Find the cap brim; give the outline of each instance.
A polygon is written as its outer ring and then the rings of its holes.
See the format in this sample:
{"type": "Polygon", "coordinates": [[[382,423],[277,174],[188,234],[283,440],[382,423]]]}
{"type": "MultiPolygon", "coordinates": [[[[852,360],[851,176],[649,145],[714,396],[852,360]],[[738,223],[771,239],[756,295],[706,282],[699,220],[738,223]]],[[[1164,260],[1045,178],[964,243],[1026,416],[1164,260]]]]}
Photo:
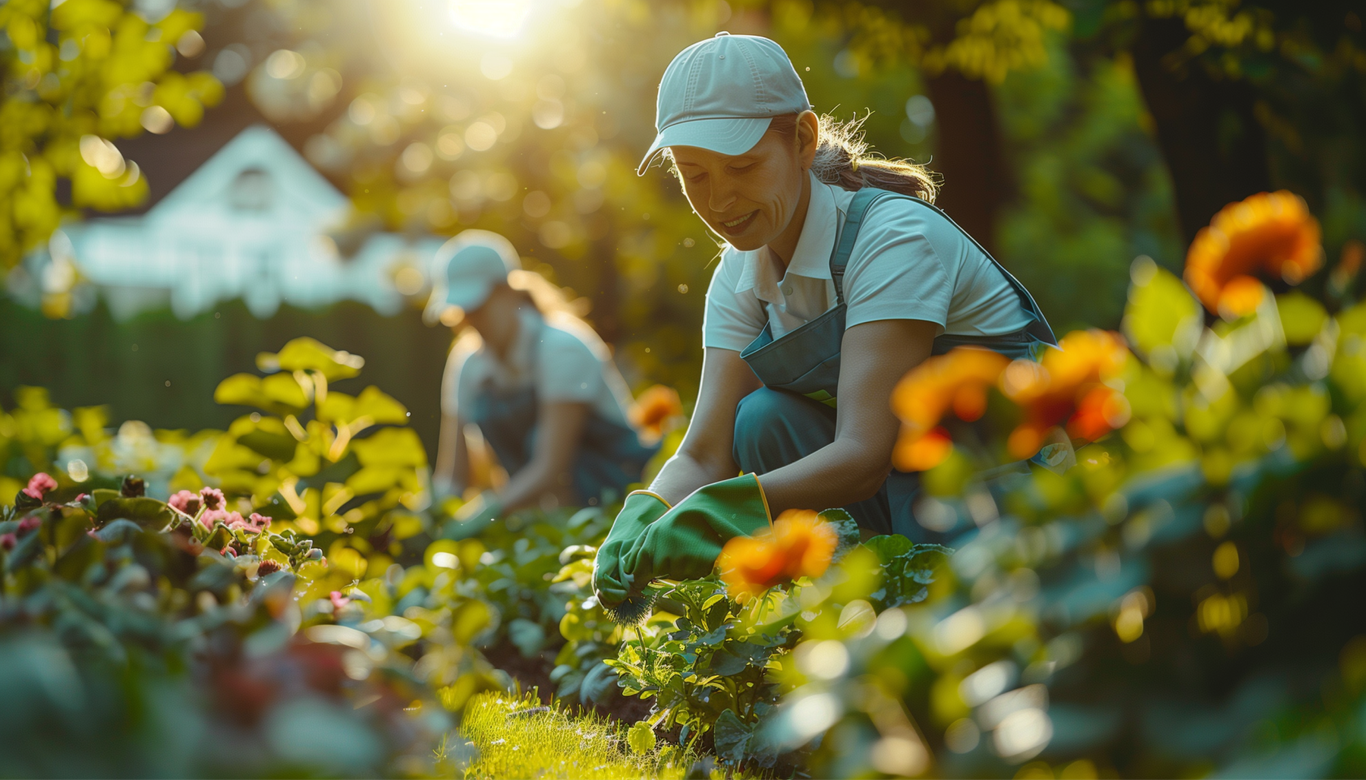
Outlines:
{"type": "Polygon", "coordinates": [[[772,117],[742,118],[726,117],[693,120],[669,126],[659,133],[638,167],[637,174],[642,175],[665,148],[676,146],[696,147],[726,155],[738,155],[747,152],[754,147],[763,136],[771,123],[772,117]]]}

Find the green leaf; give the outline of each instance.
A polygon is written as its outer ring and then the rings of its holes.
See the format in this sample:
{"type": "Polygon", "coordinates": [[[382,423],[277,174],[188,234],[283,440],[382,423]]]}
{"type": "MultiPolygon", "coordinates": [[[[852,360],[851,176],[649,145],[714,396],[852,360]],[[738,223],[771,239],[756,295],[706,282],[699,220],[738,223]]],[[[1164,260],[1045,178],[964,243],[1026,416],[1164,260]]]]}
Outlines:
{"type": "Polygon", "coordinates": [[[822,511],[818,515],[821,519],[835,527],[838,539],[837,548],[831,560],[837,560],[860,543],[861,535],[857,521],[844,509],[835,508],[822,511]]]}
{"type": "Polygon", "coordinates": [[[511,621],[508,626],[508,638],[519,650],[524,657],[529,658],[535,657],[545,644],[546,636],[545,630],[538,623],[520,618],[511,621]]]}
{"type": "Polygon", "coordinates": [[[863,544],[877,554],[881,564],[886,565],[899,556],[904,555],[912,549],[913,544],[907,537],[897,534],[875,536],[863,544]]]}
{"type": "Polygon", "coordinates": [[[304,390],[292,374],[276,374],[263,378],[260,383],[260,391],[266,398],[295,409],[302,409],[308,405],[309,400],[304,390]]]}
{"type": "Polygon", "coordinates": [[[365,416],[370,417],[375,424],[407,424],[407,410],[401,403],[373,386],[368,386],[360,394],[351,410],[352,420],[365,416]]]}
{"type": "Polygon", "coordinates": [[[1135,261],[1131,274],[1133,280],[1124,314],[1123,329],[1131,344],[1144,355],[1153,356],[1154,351],[1165,352],[1173,357],[1188,355],[1195,345],[1204,323],[1200,305],[1177,277],[1146,258],[1135,261]]]}
{"type": "Polygon", "coordinates": [[[709,671],[717,675],[728,676],[737,674],[745,670],[748,665],[747,660],[724,650],[715,654],[712,658],[709,671]]]}
{"type": "Polygon", "coordinates": [[[1328,314],[1322,304],[1299,290],[1276,297],[1277,306],[1286,341],[1289,345],[1296,346],[1309,344],[1317,337],[1328,318],[1328,314]]]}
{"type": "Polygon", "coordinates": [[[291,340],[276,354],[264,353],[257,358],[258,365],[265,367],[277,367],[283,371],[310,370],[320,372],[329,382],[356,376],[364,363],[363,358],[343,351],[334,350],[311,338],[304,337],[291,340]]]}
{"type": "Polygon", "coordinates": [[[174,516],[172,510],[163,502],[146,497],[126,498],[107,498],[102,502],[96,497],[98,507],[96,515],[97,522],[102,526],[120,518],[131,520],[143,528],[159,530],[169,524],[174,516]]]}
{"type": "Polygon", "coordinates": [[[258,429],[239,436],[237,442],[266,457],[281,462],[288,462],[294,458],[298,442],[293,436],[286,434],[280,434],[258,429]]]}
{"type": "Polygon", "coordinates": [[[214,393],[214,399],[218,404],[253,406],[264,410],[271,411],[275,405],[265,396],[262,391],[260,378],[250,374],[240,373],[224,379],[217,387],[214,393]]]}
{"type": "Polygon", "coordinates": [[[721,713],[714,726],[714,744],[718,757],[733,763],[738,763],[744,759],[746,751],[752,732],[751,728],[744,724],[732,710],[726,709],[721,713]]]}
{"type": "Polygon", "coordinates": [[[633,752],[637,754],[643,754],[652,751],[655,747],[657,739],[653,729],[647,722],[642,721],[635,724],[628,730],[627,742],[633,752]]]}

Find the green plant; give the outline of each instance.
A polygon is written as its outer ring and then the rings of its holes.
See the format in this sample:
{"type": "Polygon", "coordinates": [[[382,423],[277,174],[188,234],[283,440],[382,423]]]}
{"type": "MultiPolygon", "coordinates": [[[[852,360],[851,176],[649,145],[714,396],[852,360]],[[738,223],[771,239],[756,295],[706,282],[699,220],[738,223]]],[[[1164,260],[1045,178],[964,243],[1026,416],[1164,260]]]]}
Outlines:
{"type": "MultiPolygon", "coordinates": [[[[410,662],[376,636],[320,621],[300,631],[304,618],[295,596],[326,564],[309,557],[249,552],[224,556],[211,545],[236,534],[219,518],[210,530],[162,502],[141,495],[141,481],[126,479],[122,490],[80,494],[40,472],[26,486],[17,504],[0,510],[0,685],[6,693],[0,733],[0,773],[11,775],[190,775],[226,773],[248,776],[306,773],[381,774],[411,762],[435,733],[448,727],[438,707],[410,707],[434,696],[409,673],[410,662]]],[[[253,532],[248,540],[257,551],[288,547],[268,532],[253,532]]]]}

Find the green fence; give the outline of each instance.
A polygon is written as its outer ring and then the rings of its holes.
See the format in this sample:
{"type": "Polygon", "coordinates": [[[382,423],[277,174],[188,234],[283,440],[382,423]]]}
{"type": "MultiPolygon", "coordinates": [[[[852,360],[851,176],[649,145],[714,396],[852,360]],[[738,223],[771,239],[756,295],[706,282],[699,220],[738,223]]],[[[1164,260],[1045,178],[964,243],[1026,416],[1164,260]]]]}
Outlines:
{"type": "MultiPolygon", "coordinates": [[[[49,387],[54,403],[62,408],[107,404],[114,422],[138,418],[157,428],[223,428],[245,409],[220,406],[213,401],[213,390],[223,378],[240,371],[255,372],[255,356],[261,351],[276,351],[290,338],[309,335],[332,347],[365,357],[364,381],[378,385],[406,405],[412,415],[412,423],[433,458],[439,424],[439,387],[451,336],[449,329],[425,327],[418,311],[406,310],[394,317],[381,316],[364,304],[345,302],[320,310],[303,310],[285,306],[269,319],[256,319],[239,300],[229,302],[189,320],[180,320],[168,311],[151,312],[117,323],[102,302],[91,313],[69,320],[53,320],[8,298],[0,296],[0,405],[12,406],[14,389],[22,384],[49,387]]],[[[343,381],[338,388],[354,394],[362,388],[343,381]]]]}

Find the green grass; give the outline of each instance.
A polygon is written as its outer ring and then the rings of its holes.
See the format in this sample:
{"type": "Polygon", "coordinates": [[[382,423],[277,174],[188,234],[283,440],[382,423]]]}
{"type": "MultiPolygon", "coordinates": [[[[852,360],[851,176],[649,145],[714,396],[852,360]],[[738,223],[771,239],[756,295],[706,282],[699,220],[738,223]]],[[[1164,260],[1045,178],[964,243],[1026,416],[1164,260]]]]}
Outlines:
{"type": "MultiPolygon", "coordinates": [[[[644,752],[634,752],[627,744],[627,727],[593,714],[571,714],[555,703],[542,707],[534,692],[520,695],[497,693],[480,694],[470,701],[462,718],[461,733],[479,752],[465,772],[465,778],[575,778],[590,779],[683,778],[702,756],[671,745],[661,745],[644,752]]],[[[714,769],[711,776],[719,778],[724,774],[714,769]]]]}

